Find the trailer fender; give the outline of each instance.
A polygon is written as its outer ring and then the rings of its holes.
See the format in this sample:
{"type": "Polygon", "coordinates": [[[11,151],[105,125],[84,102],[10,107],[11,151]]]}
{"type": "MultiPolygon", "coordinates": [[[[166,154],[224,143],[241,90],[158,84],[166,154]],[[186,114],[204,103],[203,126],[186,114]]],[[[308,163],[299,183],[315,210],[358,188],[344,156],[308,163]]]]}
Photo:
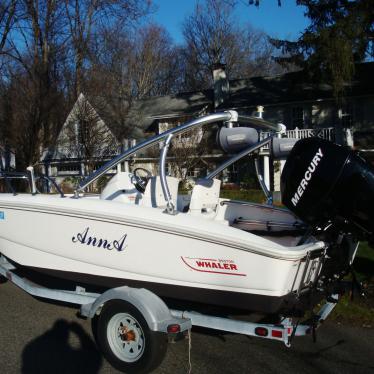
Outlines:
{"type": "Polygon", "coordinates": [[[160,298],[149,290],[142,288],[133,288],[125,286],[124,286],[108,290],[102,294],[92,303],[82,305],[80,311],[81,315],[92,319],[104,304],[113,300],[123,300],[135,306],[143,316],[151,331],[167,332],[168,325],[179,324],[182,331],[192,328],[190,320],[176,318],[172,316],[170,310],[160,298]]]}

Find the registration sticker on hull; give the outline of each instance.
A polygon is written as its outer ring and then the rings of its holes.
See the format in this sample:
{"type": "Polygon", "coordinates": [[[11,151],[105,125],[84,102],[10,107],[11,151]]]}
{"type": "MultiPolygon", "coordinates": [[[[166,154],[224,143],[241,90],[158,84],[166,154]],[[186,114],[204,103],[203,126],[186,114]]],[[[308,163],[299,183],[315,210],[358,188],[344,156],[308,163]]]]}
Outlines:
{"type": "Polygon", "coordinates": [[[0,211],[0,220],[5,220],[5,212],[4,211],[0,211]]]}
{"type": "Polygon", "coordinates": [[[195,271],[209,273],[228,275],[241,276],[246,276],[246,274],[240,272],[237,264],[233,260],[229,259],[196,258],[186,257],[181,256],[182,261],[191,269],[195,271]]]}

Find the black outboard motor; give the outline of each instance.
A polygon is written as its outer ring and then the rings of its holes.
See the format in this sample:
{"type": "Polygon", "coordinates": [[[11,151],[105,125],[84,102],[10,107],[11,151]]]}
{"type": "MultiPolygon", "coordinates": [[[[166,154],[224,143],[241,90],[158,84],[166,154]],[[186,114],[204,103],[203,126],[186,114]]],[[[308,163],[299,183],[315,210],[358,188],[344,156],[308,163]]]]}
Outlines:
{"type": "Polygon", "coordinates": [[[282,201],[285,205],[307,223],[314,227],[325,227],[330,223],[343,232],[353,234],[358,240],[369,240],[372,244],[374,240],[374,168],[350,149],[340,146],[328,141],[316,138],[311,138],[298,141],[287,159],[281,178],[282,201]]]}

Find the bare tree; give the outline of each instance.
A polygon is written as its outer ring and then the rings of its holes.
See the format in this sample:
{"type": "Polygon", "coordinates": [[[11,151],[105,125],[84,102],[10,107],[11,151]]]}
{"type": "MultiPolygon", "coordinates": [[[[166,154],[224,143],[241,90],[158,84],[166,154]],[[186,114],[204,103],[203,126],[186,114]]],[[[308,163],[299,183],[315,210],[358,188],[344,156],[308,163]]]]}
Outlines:
{"type": "Polygon", "coordinates": [[[186,60],[186,80],[187,88],[196,89],[211,87],[211,67],[216,64],[222,63],[226,65],[227,72],[230,78],[237,78],[245,76],[252,76],[258,72],[260,65],[262,74],[270,73],[276,64],[272,59],[271,52],[275,49],[270,43],[266,34],[251,27],[245,27],[238,25],[233,16],[233,12],[236,2],[224,0],[207,0],[197,3],[194,13],[185,20],[183,27],[183,33],[186,44],[184,51],[184,56],[186,60]]]}
{"type": "Polygon", "coordinates": [[[264,32],[248,26],[246,29],[246,33],[244,33],[246,45],[246,56],[241,67],[234,73],[240,77],[248,77],[270,75],[280,74],[293,69],[291,66],[286,69],[279,64],[275,62],[274,57],[279,53],[271,42],[268,35],[264,32]]]}
{"type": "MultiPolygon", "coordinates": [[[[7,138],[17,150],[18,167],[23,168],[38,161],[43,149],[54,144],[68,108],[75,102],[81,91],[87,92],[90,97],[95,97],[94,107],[104,113],[107,125],[116,132],[120,139],[133,133],[126,119],[134,100],[152,96],[173,93],[185,88],[200,88],[211,83],[210,65],[217,61],[226,63],[231,78],[248,74],[266,65],[269,53],[265,37],[254,31],[245,36],[244,30],[235,26],[231,18],[231,11],[235,1],[226,0],[206,0],[206,6],[198,4],[194,15],[186,21],[185,30],[187,48],[176,47],[165,29],[158,25],[136,26],[132,21],[149,12],[149,0],[3,0],[0,4],[0,52],[4,58],[7,78],[3,80],[1,121],[8,126],[7,138]],[[183,86],[184,75],[188,77],[188,85],[183,86]]],[[[91,159],[97,150],[92,146],[98,138],[104,137],[99,126],[94,125],[95,120],[82,109],[83,117],[77,119],[84,124],[83,116],[89,118],[90,142],[80,138],[84,144],[79,153],[86,159],[91,159]],[[97,131],[96,139],[92,131],[97,131]]]]}
{"type": "Polygon", "coordinates": [[[72,47],[75,70],[75,92],[76,98],[82,92],[83,76],[83,71],[90,49],[90,44],[95,33],[101,32],[110,26],[118,24],[123,25],[125,21],[137,19],[148,12],[150,2],[142,0],[64,0],[66,15],[72,47]]]}
{"type": "Polygon", "coordinates": [[[17,164],[21,169],[39,160],[40,153],[46,145],[50,143],[55,135],[63,105],[62,94],[60,90],[60,79],[58,68],[62,43],[59,33],[61,29],[60,8],[55,0],[21,0],[17,3],[19,14],[13,25],[14,35],[8,35],[9,50],[5,52],[9,59],[7,64],[8,84],[8,94],[11,99],[11,117],[7,125],[12,127],[14,147],[17,148],[17,164]]]}
{"type": "Polygon", "coordinates": [[[135,100],[147,97],[168,94],[179,89],[180,76],[178,51],[174,46],[166,30],[160,26],[152,24],[138,28],[122,30],[115,29],[106,31],[97,42],[92,66],[87,75],[91,78],[86,80],[86,89],[93,96],[99,96],[103,98],[106,104],[105,109],[106,118],[110,124],[120,138],[132,136],[133,129],[128,127],[127,116],[135,100]]]}
{"type": "Polygon", "coordinates": [[[38,162],[43,149],[54,144],[66,113],[66,108],[74,102],[77,95],[84,86],[86,77],[84,73],[91,68],[89,59],[93,37],[102,31],[129,20],[136,19],[147,11],[149,2],[145,0],[84,0],[80,1],[66,0],[2,0],[0,4],[0,54],[5,65],[1,75],[7,78],[2,80],[2,111],[1,122],[9,131],[7,138],[11,140],[13,148],[17,148],[17,167],[23,169],[28,165],[38,162]]]}
{"type": "Polygon", "coordinates": [[[130,58],[129,74],[133,79],[131,96],[135,98],[140,98],[161,95],[169,93],[174,83],[176,78],[174,62],[176,53],[173,47],[171,39],[165,29],[160,26],[152,24],[139,30],[137,36],[133,42],[133,53],[130,53],[131,59],[130,58]]]}
{"type": "Polygon", "coordinates": [[[0,3],[0,54],[2,53],[6,45],[8,34],[11,32],[15,19],[17,4],[18,0],[2,0],[0,3]]]}

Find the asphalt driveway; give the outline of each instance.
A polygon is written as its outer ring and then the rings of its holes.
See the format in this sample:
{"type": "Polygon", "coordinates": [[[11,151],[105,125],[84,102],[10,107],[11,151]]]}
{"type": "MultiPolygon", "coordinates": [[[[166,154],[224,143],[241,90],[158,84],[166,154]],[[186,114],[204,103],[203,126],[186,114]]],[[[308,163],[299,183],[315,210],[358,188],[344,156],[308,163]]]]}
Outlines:
{"type": "MultiPolygon", "coordinates": [[[[218,334],[207,331],[193,332],[191,354],[192,373],[291,373],[374,373],[374,329],[348,327],[327,323],[318,331],[317,342],[313,343],[310,337],[295,338],[292,348],[287,348],[280,343],[230,334],[218,334]]],[[[37,374],[48,373],[116,373],[97,350],[90,331],[90,321],[78,319],[75,309],[38,301],[9,283],[0,284],[0,353],[1,373],[18,373],[37,374]]],[[[188,351],[188,340],[170,344],[166,358],[156,373],[174,374],[188,373],[189,368],[188,351]]]]}

